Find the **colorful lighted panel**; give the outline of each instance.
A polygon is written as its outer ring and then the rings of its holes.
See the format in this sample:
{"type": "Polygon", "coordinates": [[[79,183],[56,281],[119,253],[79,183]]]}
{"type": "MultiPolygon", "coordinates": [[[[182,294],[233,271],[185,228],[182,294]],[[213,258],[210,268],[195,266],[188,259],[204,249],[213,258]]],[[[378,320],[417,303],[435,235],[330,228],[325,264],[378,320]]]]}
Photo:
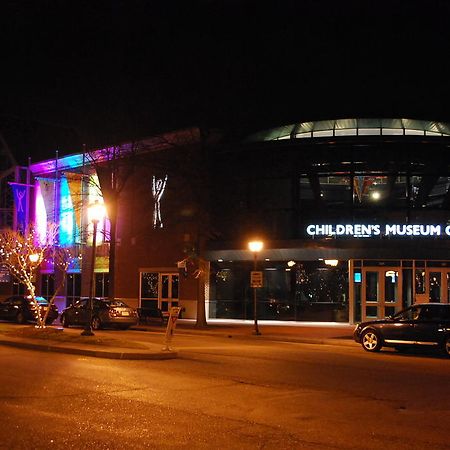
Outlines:
{"type": "Polygon", "coordinates": [[[44,244],[46,240],[47,226],[47,214],[42,194],[40,185],[37,179],[35,186],[35,223],[36,233],[37,239],[40,244],[44,244]]]}
{"type": "MultiPolygon", "coordinates": [[[[99,180],[97,175],[93,173],[90,177],[88,185],[88,199],[87,206],[97,203],[104,205],[104,201],[100,186],[99,180]]],[[[105,236],[109,237],[110,227],[109,221],[107,217],[107,210],[105,207],[105,217],[98,223],[96,241],[98,245],[102,244],[105,240],[105,236]]],[[[93,229],[93,225],[90,217],[89,216],[89,208],[87,212],[88,225],[88,229],[89,243],[93,244],[92,243],[93,229]]]]}
{"type": "MultiPolygon", "coordinates": [[[[75,208],[81,208],[80,196],[81,188],[81,177],[75,178],[69,174],[69,179],[66,175],[62,175],[59,179],[58,188],[58,204],[55,208],[55,183],[54,179],[37,178],[35,186],[35,225],[37,233],[37,238],[40,243],[45,243],[48,225],[56,220],[59,225],[59,242],[61,246],[68,247],[80,242],[81,211],[76,211],[75,208]]],[[[99,181],[96,174],[90,177],[87,190],[87,198],[84,204],[84,209],[96,202],[104,204],[103,197],[99,185],[99,181]]],[[[97,242],[99,244],[103,243],[110,230],[109,221],[106,216],[98,225],[97,242]]],[[[88,241],[92,244],[92,237],[93,227],[89,215],[89,209],[87,209],[86,216],[88,241]]]]}
{"type": "Polygon", "coordinates": [[[72,246],[75,242],[77,227],[76,225],[74,208],[67,178],[64,175],[60,180],[60,188],[59,229],[59,241],[61,246],[72,246]]]}

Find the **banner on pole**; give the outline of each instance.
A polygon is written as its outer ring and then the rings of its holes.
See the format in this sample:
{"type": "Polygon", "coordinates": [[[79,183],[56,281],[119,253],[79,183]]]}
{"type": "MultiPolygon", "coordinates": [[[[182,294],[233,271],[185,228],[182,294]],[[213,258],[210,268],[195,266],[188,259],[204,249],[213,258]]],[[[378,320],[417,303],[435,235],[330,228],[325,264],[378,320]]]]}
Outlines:
{"type": "Polygon", "coordinates": [[[24,184],[16,183],[10,183],[11,187],[12,187],[15,207],[15,218],[16,230],[23,233],[25,231],[27,224],[27,207],[28,203],[27,199],[28,195],[28,185],[24,184]]]}

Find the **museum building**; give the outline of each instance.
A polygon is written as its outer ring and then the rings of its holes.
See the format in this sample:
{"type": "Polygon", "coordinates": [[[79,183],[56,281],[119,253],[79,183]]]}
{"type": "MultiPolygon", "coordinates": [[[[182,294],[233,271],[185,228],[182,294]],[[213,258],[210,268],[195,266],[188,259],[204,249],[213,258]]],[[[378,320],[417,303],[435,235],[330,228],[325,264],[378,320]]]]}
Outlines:
{"type": "MultiPolygon", "coordinates": [[[[164,310],[178,304],[183,307],[183,318],[196,318],[198,300],[205,301],[207,318],[253,319],[253,295],[256,289],[258,319],[350,323],[390,315],[415,302],[449,302],[450,282],[450,128],[447,124],[421,120],[373,119],[344,119],[297,123],[230,140],[194,129],[177,131],[138,142],[99,150],[84,151],[30,164],[24,171],[28,181],[15,179],[16,190],[25,187],[27,208],[21,210],[15,193],[14,226],[19,227],[30,221],[41,231],[52,221],[60,223],[60,243],[71,248],[77,258],[69,270],[64,290],[59,297],[61,304],[68,304],[88,291],[89,256],[92,252],[92,227],[88,211],[92,203],[105,203],[107,213],[99,227],[94,270],[97,296],[108,296],[109,285],[114,284],[114,295],[137,307],[156,306],[164,310]],[[251,287],[250,275],[256,268],[262,275],[262,287],[251,287]],[[110,278],[111,240],[112,227],[114,231],[114,281],[110,278]],[[263,249],[257,253],[249,250],[248,243],[255,239],[263,241],[263,249]],[[118,220],[110,221],[113,209],[118,220]],[[110,179],[120,180],[114,188],[110,179]]],[[[49,295],[57,277],[50,267],[43,267],[39,279],[41,295],[49,295]]]]}

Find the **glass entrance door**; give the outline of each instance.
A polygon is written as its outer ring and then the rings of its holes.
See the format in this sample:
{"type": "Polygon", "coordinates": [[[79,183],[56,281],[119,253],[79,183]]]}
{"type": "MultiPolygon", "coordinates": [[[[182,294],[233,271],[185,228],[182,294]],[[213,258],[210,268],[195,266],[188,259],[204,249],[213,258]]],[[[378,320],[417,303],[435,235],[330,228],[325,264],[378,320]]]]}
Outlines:
{"type": "Polygon", "coordinates": [[[418,303],[427,302],[450,303],[450,268],[438,268],[432,267],[424,269],[424,268],[416,269],[415,280],[415,302],[418,303]]]}
{"type": "Polygon", "coordinates": [[[164,312],[169,310],[173,306],[178,306],[179,296],[179,275],[175,273],[145,272],[141,272],[140,295],[140,305],[142,308],[159,309],[164,312]]]}
{"type": "Polygon", "coordinates": [[[393,314],[401,309],[402,305],[402,273],[400,268],[396,267],[370,267],[362,268],[362,283],[361,314],[362,320],[367,320],[386,317],[393,314]]]}
{"type": "Polygon", "coordinates": [[[163,311],[169,311],[172,306],[178,306],[178,299],[179,295],[178,291],[179,279],[179,274],[160,274],[161,285],[160,304],[160,309],[163,311]]]}

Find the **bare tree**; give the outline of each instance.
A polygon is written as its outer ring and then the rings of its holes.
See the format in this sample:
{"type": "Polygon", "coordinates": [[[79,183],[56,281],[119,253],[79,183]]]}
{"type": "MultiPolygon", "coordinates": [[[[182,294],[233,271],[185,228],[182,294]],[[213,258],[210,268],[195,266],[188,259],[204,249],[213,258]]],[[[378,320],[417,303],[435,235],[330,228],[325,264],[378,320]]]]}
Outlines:
{"type": "MultiPolygon", "coordinates": [[[[206,242],[214,235],[209,214],[211,197],[209,161],[209,145],[218,138],[218,133],[208,131],[198,128],[193,128],[159,136],[159,147],[167,151],[151,152],[145,162],[151,170],[168,174],[169,182],[174,179],[178,189],[184,194],[178,198],[189,203],[184,205],[184,209],[191,212],[188,221],[192,234],[191,240],[185,243],[183,250],[185,256],[179,263],[189,269],[186,273],[197,280],[197,297],[196,328],[202,328],[207,326],[205,306],[205,288],[209,274],[209,262],[204,255],[206,242]]],[[[188,218],[178,216],[179,204],[172,207],[166,205],[167,215],[167,221],[173,224],[179,220],[183,221],[188,218]]]]}
{"type": "Polygon", "coordinates": [[[94,168],[98,176],[99,184],[98,189],[103,196],[107,209],[110,223],[109,240],[109,298],[115,298],[115,271],[117,238],[116,234],[120,200],[123,192],[137,167],[147,166],[153,173],[160,172],[169,174],[169,178],[175,177],[180,180],[182,192],[188,192],[193,201],[197,226],[195,241],[185,253],[187,262],[194,267],[193,274],[198,281],[197,326],[201,327],[206,326],[205,303],[205,284],[209,272],[208,267],[209,263],[204,257],[204,244],[211,234],[210,223],[208,209],[209,194],[207,174],[209,174],[207,150],[209,142],[217,136],[213,133],[205,133],[197,127],[163,134],[151,138],[98,150],[93,150],[86,152],[86,166],[94,168]]]}
{"type": "Polygon", "coordinates": [[[110,299],[114,299],[115,295],[115,276],[117,233],[118,206],[121,195],[129,179],[134,172],[140,143],[132,142],[129,143],[86,152],[86,164],[95,170],[98,176],[99,183],[98,190],[103,196],[107,209],[110,226],[108,236],[105,237],[109,240],[109,288],[108,295],[110,299]]]}
{"type": "Polygon", "coordinates": [[[63,284],[65,277],[61,277],[60,285],[56,288],[55,293],[49,301],[49,306],[43,316],[41,310],[37,301],[34,282],[36,278],[37,270],[44,261],[52,263],[55,269],[59,270],[62,274],[66,273],[71,261],[71,256],[68,250],[57,245],[58,226],[53,224],[48,227],[47,234],[43,243],[40,243],[35,234],[35,230],[31,228],[24,234],[18,231],[7,230],[0,233],[0,263],[6,265],[9,269],[11,275],[18,281],[25,286],[36,311],[37,328],[45,328],[46,321],[52,304],[53,304],[56,296],[63,284]]]}

